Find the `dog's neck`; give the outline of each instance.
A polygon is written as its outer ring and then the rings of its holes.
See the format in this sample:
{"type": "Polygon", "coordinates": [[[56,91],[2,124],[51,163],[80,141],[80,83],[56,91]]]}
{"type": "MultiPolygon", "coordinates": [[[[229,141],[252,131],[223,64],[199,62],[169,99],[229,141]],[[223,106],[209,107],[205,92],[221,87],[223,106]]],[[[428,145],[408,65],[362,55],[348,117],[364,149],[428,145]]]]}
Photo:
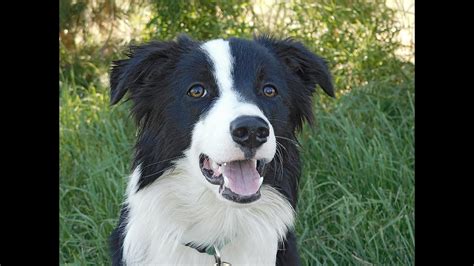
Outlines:
{"type": "Polygon", "coordinates": [[[130,178],[127,190],[127,204],[129,211],[126,223],[124,242],[124,257],[128,264],[152,264],[156,263],[167,264],[212,264],[213,258],[183,244],[189,243],[202,247],[213,245],[222,247],[221,252],[223,258],[234,265],[243,264],[274,264],[279,241],[285,237],[287,230],[293,226],[294,211],[288,201],[272,187],[265,185],[261,188],[261,197],[257,202],[247,205],[230,204],[217,198],[215,194],[197,180],[178,167],[166,173],[153,183],[137,192],[136,185],[140,176],[140,167],[137,167],[130,178]]]}

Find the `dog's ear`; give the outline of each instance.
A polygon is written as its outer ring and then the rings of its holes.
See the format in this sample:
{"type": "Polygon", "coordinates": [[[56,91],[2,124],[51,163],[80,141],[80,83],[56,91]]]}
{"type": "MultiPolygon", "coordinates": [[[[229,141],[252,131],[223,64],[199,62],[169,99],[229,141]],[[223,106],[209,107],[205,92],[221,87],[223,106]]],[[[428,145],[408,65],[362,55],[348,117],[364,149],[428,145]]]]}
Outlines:
{"type": "Polygon", "coordinates": [[[269,49],[276,55],[278,59],[286,65],[291,71],[297,75],[307,90],[312,94],[315,90],[316,85],[318,85],[323,89],[325,93],[332,97],[335,97],[331,74],[330,73],[325,60],[308,50],[302,43],[289,39],[278,40],[268,36],[261,36],[255,37],[255,40],[269,49]]]}
{"type": "Polygon", "coordinates": [[[176,41],[172,41],[160,42],[156,41],[140,46],[131,46],[127,54],[127,59],[113,61],[110,73],[110,101],[111,105],[118,103],[128,91],[133,93],[133,90],[139,89],[151,74],[157,74],[175,57],[186,47],[193,42],[190,38],[185,35],[180,35],[176,41]]]}
{"type": "Polygon", "coordinates": [[[312,94],[315,90],[317,84],[323,89],[325,93],[332,97],[335,96],[332,80],[326,61],[322,58],[309,51],[302,43],[289,39],[278,40],[267,35],[262,36],[254,37],[255,41],[268,49],[284,66],[291,74],[286,77],[289,86],[292,90],[290,92],[293,103],[290,112],[290,118],[294,123],[296,131],[301,131],[305,119],[309,124],[313,124],[314,116],[312,110],[312,94]]]}

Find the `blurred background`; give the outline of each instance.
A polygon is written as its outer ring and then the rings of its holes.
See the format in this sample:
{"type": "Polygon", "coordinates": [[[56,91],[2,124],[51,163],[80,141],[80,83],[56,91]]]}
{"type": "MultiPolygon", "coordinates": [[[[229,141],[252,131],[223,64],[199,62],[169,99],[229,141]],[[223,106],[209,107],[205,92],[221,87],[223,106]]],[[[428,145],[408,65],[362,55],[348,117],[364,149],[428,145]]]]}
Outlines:
{"type": "Polygon", "coordinates": [[[127,46],[157,39],[162,40],[172,39],[180,33],[185,33],[198,40],[235,36],[249,38],[256,33],[271,33],[276,36],[293,38],[301,41],[314,52],[327,59],[334,77],[337,99],[330,99],[321,93],[314,94],[315,126],[305,128],[299,136],[305,169],[301,178],[296,229],[303,265],[336,264],[395,264],[410,265],[414,263],[414,48],[414,0],[370,1],[335,0],[330,1],[220,0],[147,0],[116,1],[112,0],[60,0],[60,215],[60,264],[110,264],[107,239],[117,221],[132,157],[135,128],[128,114],[129,102],[109,107],[108,71],[112,60],[123,58],[127,46]]]}

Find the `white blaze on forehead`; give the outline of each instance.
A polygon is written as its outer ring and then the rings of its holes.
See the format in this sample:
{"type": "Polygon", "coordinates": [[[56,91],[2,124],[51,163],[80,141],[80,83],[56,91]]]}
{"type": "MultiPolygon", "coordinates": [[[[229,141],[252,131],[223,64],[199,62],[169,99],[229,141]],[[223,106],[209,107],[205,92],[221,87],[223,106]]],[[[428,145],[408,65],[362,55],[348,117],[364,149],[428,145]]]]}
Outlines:
{"type": "Polygon", "coordinates": [[[207,53],[213,64],[214,70],[214,76],[216,80],[218,86],[222,93],[223,94],[231,91],[233,85],[232,78],[233,58],[230,49],[229,42],[221,39],[215,39],[217,40],[212,40],[205,43],[201,46],[203,50],[207,53]]]}

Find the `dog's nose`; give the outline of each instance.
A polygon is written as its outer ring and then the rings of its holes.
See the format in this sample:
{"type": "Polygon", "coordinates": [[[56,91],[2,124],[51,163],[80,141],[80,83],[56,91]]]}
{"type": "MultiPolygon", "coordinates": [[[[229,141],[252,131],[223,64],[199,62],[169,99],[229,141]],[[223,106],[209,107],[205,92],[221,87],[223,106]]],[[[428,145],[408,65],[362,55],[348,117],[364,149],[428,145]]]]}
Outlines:
{"type": "Polygon", "coordinates": [[[237,143],[244,147],[251,148],[256,148],[260,146],[267,141],[267,137],[269,136],[269,127],[267,122],[261,118],[256,116],[240,116],[230,123],[230,130],[233,140],[237,143]]]}

